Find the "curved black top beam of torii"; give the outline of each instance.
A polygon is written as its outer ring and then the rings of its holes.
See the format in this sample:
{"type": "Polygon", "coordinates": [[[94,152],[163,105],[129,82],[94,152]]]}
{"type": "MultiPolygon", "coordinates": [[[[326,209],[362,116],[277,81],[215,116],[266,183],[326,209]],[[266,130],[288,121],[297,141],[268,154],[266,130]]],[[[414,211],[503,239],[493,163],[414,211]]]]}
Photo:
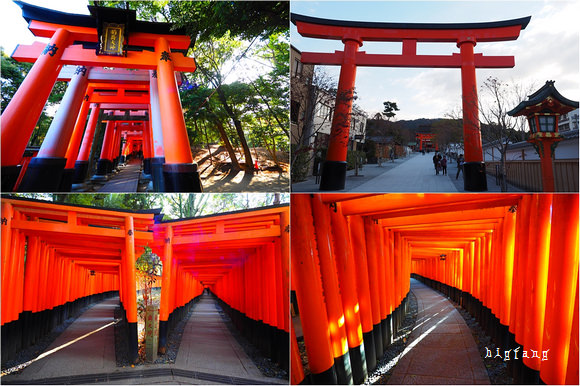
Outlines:
{"type": "MultiPolygon", "coordinates": [[[[75,14],[67,13],[46,8],[29,4],[19,0],[13,0],[22,10],[22,17],[29,23],[33,20],[49,23],[73,26],[94,28],[97,27],[97,19],[94,15],[94,9],[104,7],[97,7],[87,6],[91,12],[91,15],[75,14]]],[[[136,20],[136,10],[115,9],[110,9],[127,15],[132,32],[144,32],[158,34],[181,35],[186,35],[185,30],[173,28],[171,23],[156,22],[152,22],[136,20]]]]}
{"type": "Polygon", "coordinates": [[[424,29],[439,30],[462,29],[476,29],[497,28],[515,26],[520,25],[522,30],[526,28],[531,19],[531,16],[508,20],[501,21],[487,22],[461,23],[410,23],[404,22],[400,23],[390,22],[375,22],[353,21],[326,19],[307,16],[294,13],[291,13],[291,22],[296,25],[297,22],[303,22],[313,24],[344,27],[383,29],[424,29]]]}

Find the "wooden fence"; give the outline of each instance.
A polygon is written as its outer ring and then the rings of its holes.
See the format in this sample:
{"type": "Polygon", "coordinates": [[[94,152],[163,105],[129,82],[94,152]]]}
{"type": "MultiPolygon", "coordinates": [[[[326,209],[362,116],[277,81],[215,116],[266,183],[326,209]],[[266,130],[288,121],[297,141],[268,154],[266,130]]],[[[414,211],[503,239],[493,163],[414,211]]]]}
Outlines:
{"type": "MultiPolygon", "coordinates": [[[[539,160],[534,161],[506,161],[507,182],[519,188],[527,191],[540,192],[542,191],[541,165],[539,160]]],[[[579,192],[579,162],[577,158],[576,160],[554,160],[554,170],[555,192],[579,192]]],[[[486,170],[488,174],[496,175],[496,164],[499,169],[499,162],[486,162],[486,170]]]]}

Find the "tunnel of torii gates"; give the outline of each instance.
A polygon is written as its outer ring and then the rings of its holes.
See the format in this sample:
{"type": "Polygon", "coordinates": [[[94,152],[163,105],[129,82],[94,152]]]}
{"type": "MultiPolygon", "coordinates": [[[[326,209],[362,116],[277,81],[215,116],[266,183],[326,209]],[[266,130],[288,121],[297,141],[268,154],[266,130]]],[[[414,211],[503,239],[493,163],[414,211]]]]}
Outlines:
{"type": "MultiPolygon", "coordinates": [[[[130,110],[146,110],[150,119],[143,133],[144,166],[151,169],[155,188],[170,192],[201,192],[202,188],[196,165],[193,160],[178,90],[179,72],[195,72],[195,59],[185,56],[191,40],[182,30],[172,30],[171,24],[137,21],[135,11],[89,6],[91,15],[68,14],[15,1],[22,9],[23,18],[28,22],[30,31],[37,37],[51,38],[48,44],[38,43],[17,46],[12,56],[15,60],[35,63],[1,116],[1,142],[2,191],[13,191],[19,181],[18,191],[70,191],[71,180],[85,176],[91,147],[96,139],[95,128],[99,119],[99,111],[105,109],[130,110]],[[56,80],[70,81],[62,101],[37,155],[30,160],[22,156],[56,80]]],[[[103,169],[112,169],[107,164],[120,155],[118,134],[106,135],[101,154],[99,176],[103,169]]],[[[107,133],[118,132],[112,126],[107,126],[107,133]]]]}
{"type": "Polygon", "coordinates": [[[130,355],[132,360],[137,359],[137,311],[135,261],[147,245],[162,258],[161,295],[159,314],[159,348],[162,353],[166,345],[168,333],[186,314],[206,287],[219,298],[224,310],[229,313],[235,326],[267,356],[287,370],[289,361],[289,208],[287,204],[186,219],[159,221],[163,216],[159,210],[140,211],[116,210],[49,203],[34,199],[2,199],[1,239],[2,243],[2,313],[2,361],[7,360],[36,342],[88,303],[110,296],[119,296],[126,320],[130,355]]]}
{"type": "Polygon", "coordinates": [[[495,22],[473,23],[388,23],[333,20],[317,18],[291,13],[291,21],[295,24],[300,35],[312,38],[340,40],[344,43],[344,50],[331,53],[301,52],[301,62],[305,64],[341,66],[327,155],[322,168],[320,191],[344,190],[347,167],[346,159],[355,84],[357,66],[379,67],[461,68],[464,151],[465,157],[464,172],[464,187],[466,191],[487,191],[487,186],[480,128],[476,76],[476,68],[510,68],[515,66],[514,56],[486,56],[474,52],[475,45],[479,42],[490,42],[514,40],[518,38],[520,31],[526,27],[532,17],[495,22]],[[417,55],[417,42],[455,43],[461,52],[450,55],[417,55]],[[402,42],[402,54],[369,54],[359,50],[364,41],[379,42],[402,42]]]}
{"type": "MultiPolygon", "coordinates": [[[[444,294],[470,312],[502,351],[520,347],[518,360],[514,360],[513,350],[508,364],[516,383],[578,384],[578,226],[579,194],[485,194],[467,193],[462,195],[436,194],[394,194],[372,195],[330,194],[309,195],[293,194],[291,198],[291,245],[292,288],[296,293],[300,320],[313,384],[363,383],[398,332],[405,315],[410,287],[410,277],[414,277],[444,294]],[[537,358],[547,351],[548,361],[537,358]]],[[[292,384],[301,383],[304,375],[293,329],[291,339],[292,384]]]]}

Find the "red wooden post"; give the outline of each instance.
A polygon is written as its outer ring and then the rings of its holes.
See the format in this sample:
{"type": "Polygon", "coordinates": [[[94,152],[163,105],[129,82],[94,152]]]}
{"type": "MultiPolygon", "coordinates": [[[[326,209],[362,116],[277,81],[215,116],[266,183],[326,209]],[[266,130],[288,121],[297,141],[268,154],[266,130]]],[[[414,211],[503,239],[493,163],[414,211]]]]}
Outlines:
{"type": "Polygon", "coordinates": [[[165,186],[167,192],[202,192],[202,186],[197,167],[193,162],[191,151],[175,77],[173,62],[169,42],[165,38],[161,37],[156,40],[155,47],[155,52],[158,57],[157,71],[159,98],[165,155],[165,163],[163,167],[165,186]]]}
{"type": "Polygon", "coordinates": [[[69,33],[66,29],[60,28],[55,32],[47,46],[33,66],[2,115],[1,121],[1,139],[2,191],[11,191],[19,173],[18,165],[37,122],[59,73],[61,66],[60,59],[69,41],[69,33]]]}

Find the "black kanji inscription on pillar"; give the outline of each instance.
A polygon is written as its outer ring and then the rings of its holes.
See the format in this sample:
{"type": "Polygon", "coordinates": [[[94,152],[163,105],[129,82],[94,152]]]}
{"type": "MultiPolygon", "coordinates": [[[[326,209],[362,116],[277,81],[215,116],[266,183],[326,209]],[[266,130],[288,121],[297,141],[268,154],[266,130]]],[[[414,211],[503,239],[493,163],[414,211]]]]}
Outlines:
{"type": "Polygon", "coordinates": [[[48,44],[43,51],[42,54],[45,55],[48,53],[50,56],[54,56],[56,53],[58,49],[58,47],[54,44],[48,44]]]}
{"type": "Polygon", "coordinates": [[[77,66],[77,67],[74,74],[76,75],[81,74],[83,75],[81,76],[86,76],[87,72],[87,68],[84,66],[77,66]]]}
{"type": "Polygon", "coordinates": [[[170,61],[172,60],[169,52],[165,51],[164,50],[161,54],[160,60],[165,61],[170,61]]]}

